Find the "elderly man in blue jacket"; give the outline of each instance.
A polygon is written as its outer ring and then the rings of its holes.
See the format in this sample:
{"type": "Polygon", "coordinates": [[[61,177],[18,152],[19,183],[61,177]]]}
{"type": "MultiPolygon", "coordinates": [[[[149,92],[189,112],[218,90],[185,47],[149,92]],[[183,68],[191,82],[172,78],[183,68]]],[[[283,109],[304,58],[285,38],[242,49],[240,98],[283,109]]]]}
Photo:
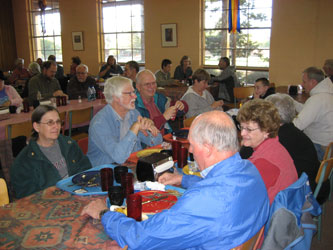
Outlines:
{"type": "Polygon", "coordinates": [[[244,243],[256,234],[263,226],[268,218],[269,208],[269,201],[264,183],[255,166],[247,160],[242,160],[238,152],[238,144],[236,128],[231,118],[222,111],[211,111],[198,116],[191,125],[189,136],[190,150],[199,166],[202,178],[191,175],[181,175],[166,173],[160,177],[159,181],[165,184],[180,184],[187,189],[174,206],[155,215],[145,221],[138,222],[120,213],[107,211],[104,200],[93,201],[83,209],[82,214],[87,214],[97,219],[102,215],[101,221],[107,234],[122,247],[128,245],[130,249],[230,249],[244,243]]]}

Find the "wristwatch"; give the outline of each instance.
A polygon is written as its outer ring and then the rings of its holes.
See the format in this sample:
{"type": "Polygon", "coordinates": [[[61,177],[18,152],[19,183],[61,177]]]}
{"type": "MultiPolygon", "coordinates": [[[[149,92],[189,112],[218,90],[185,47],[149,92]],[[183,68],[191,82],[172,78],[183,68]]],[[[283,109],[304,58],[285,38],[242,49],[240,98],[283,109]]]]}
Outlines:
{"type": "Polygon", "coordinates": [[[101,221],[102,216],[107,212],[111,210],[108,209],[106,209],[102,210],[99,214],[99,218],[101,221]]]}

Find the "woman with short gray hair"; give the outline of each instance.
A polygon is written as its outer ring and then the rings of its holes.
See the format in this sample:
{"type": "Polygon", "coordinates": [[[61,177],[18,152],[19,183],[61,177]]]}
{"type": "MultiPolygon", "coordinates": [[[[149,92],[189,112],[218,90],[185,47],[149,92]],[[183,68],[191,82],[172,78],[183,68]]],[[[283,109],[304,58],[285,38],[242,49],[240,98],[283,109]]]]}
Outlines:
{"type": "MultiPolygon", "coordinates": [[[[316,150],[312,142],[308,136],[296,127],[294,125],[292,122],[296,114],[296,108],[295,110],[294,100],[289,95],[279,93],[268,96],[265,100],[272,102],[278,110],[281,118],[281,125],[278,133],[279,141],[287,150],[292,158],[294,163],[299,177],[304,171],[308,176],[310,185],[314,192],[316,185],[315,179],[320,165],[317,155],[316,150]]],[[[329,192],[329,182],[327,181],[323,186],[322,190],[318,197],[318,202],[323,203],[327,197],[329,192]]]]}

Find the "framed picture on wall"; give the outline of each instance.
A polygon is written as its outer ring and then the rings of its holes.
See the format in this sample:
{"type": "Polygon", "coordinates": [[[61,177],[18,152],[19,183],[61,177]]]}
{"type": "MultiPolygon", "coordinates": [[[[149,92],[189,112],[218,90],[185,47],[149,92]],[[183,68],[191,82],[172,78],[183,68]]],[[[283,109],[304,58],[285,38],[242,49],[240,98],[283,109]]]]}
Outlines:
{"type": "Polygon", "coordinates": [[[83,36],[83,32],[79,31],[77,32],[72,32],[72,38],[73,50],[76,51],[84,50],[83,36]]]}
{"type": "Polygon", "coordinates": [[[161,24],[161,33],[162,43],[162,47],[177,47],[177,24],[161,24]]]}

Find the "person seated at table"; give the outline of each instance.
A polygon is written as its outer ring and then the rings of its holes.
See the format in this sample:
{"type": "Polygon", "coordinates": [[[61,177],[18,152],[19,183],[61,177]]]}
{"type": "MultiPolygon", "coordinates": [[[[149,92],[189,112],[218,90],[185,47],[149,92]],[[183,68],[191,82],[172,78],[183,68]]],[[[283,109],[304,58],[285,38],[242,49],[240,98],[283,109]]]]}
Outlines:
{"type": "Polygon", "coordinates": [[[118,212],[111,212],[106,206],[105,199],[99,199],[91,202],[82,210],[81,215],[88,215],[96,219],[100,219],[106,233],[122,247],[128,246],[129,249],[230,249],[239,246],[255,235],[265,225],[269,212],[269,202],[266,189],[262,179],[257,169],[251,162],[241,159],[238,152],[238,144],[236,128],[232,120],[226,113],[218,111],[211,111],[198,116],[191,125],[189,134],[190,150],[199,166],[203,178],[193,175],[183,175],[167,173],[159,177],[158,181],[164,184],[179,185],[186,189],[184,193],[172,207],[156,214],[144,221],[138,222],[118,212]]]}
{"type": "Polygon", "coordinates": [[[161,69],[156,72],[155,74],[157,86],[160,87],[172,85],[179,85],[177,80],[173,79],[171,79],[171,75],[170,73],[172,64],[171,60],[167,59],[163,59],[161,65],[161,69]]]}
{"type": "Polygon", "coordinates": [[[23,91],[22,95],[21,95],[23,98],[28,97],[29,93],[29,83],[32,77],[33,77],[41,73],[41,69],[39,64],[37,62],[33,62],[29,64],[28,69],[29,73],[31,76],[28,81],[27,81],[23,91]]]}
{"type": "Polygon", "coordinates": [[[23,100],[22,99],[13,86],[9,85],[5,85],[5,82],[6,78],[4,75],[2,71],[0,71],[0,107],[18,106],[16,107],[18,107],[22,105],[23,100]]]}
{"type": "Polygon", "coordinates": [[[136,88],[136,78],[137,74],[139,71],[139,64],[135,61],[130,61],[125,64],[125,67],[123,75],[128,78],[132,80],[133,83],[133,87],[136,88]]]}
{"type": "Polygon", "coordinates": [[[177,66],[174,72],[174,79],[176,79],[180,81],[186,81],[192,77],[192,68],[190,67],[191,63],[191,61],[189,57],[185,55],[185,56],[182,57],[180,61],[180,65],[177,66]]]}
{"type": "Polygon", "coordinates": [[[327,59],[324,64],[323,69],[325,73],[326,76],[330,78],[331,82],[333,82],[333,59],[327,59]]]}
{"type": "Polygon", "coordinates": [[[42,58],[37,58],[36,62],[39,64],[40,68],[42,68],[43,61],[42,58]]]}
{"type": "Polygon", "coordinates": [[[30,75],[27,69],[25,68],[24,67],[24,59],[22,58],[17,58],[15,61],[15,67],[13,71],[8,80],[12,85],[20,85],[24,87],[25,83],[28,78],[30,78],[30,75]]]}
{"type": "Polygon", "coordinates": [[[82,98],[87,98],[87,91],[89,87],[94,87],[97,92],[99,89],[98,85],[96,83],[95,79],[89,76],[88,75],[88,69],[87,65],[83,64],[81,64],[77,66],[76,71],[76,76],[72,77],[69,82],[67,88],[67,93],[69,97],[69,99],[78,99],[79,95],[82,98]]]}
{"type": "Polygon", "coordinates": [[[55,77],[57,66],[56,62],[52,61],[47,61],[43,63],[43,66],[42,73],[35,76],[30,79],[29,84],[29,101],[31,105],[35,99],[36,101],[38,92],[40,93],[42,98],[45,99],[50,98],[54,96],[66,96],[68,95],[64,94],[60,87],[60,85],[58,81],[55,77]]]}
{"type": "Polygon", "coordinates": [[[69,76],[68,74],[69,79],[74,76],[76,75],[76,67],[81,64],[81,59],[77,56],[75,56],[71,58],[72,62],[70,66],[70,71],[69,76]]]}
{"type": "Polygon", "coordinates": [[[260,78],[256,80],[254,86],[254,90],[253,99],[258,98],[264,99],[270,95],[274,94],[275,92],[275,87],[270,87],[270,83],[267,78],[260,78]]]}
{"type": "Polygon", "coordinates": [[[40,105],[33,111],[31,119],[33,130],[31,138],[28,145],[19,153],[10,169],[10,177],[12,186],[13,186],[16,198],[22,198],[51,186],[55,185],[58,181],[86,170],[92,168],[90,161],[83,153],[75,141],[69,137],[60,134],[61,122],[58,110],[52,106],[44,105],[40,105]]]}
{"type": "Polygon", "coordinates": [[[106,79],[110,77],[114,74],[122,75],[123,73],[123,71],[120,65],[117,64],[116,61],[115,57],[113,55],[109,55],[107,61],[107,63],[101,67],[99,74],[99,77],[102,78],[106,79]]]}
{"type": "Polygon", "coordinates": [[[135,102],[135,106],[142,116],[149,118],[154,121],[155,126],[160,130],[162,134],[173,132],[170,126],[167,122],[172,119],[176,118],[176,116],[181,116],[185,114],[188,110],[188,104],[184,101],[176,101],[169,102],[167,98],[162,94],[156,92],[157,87],[155,75],[151,71],[146,69],[139,72],[137,76],[137,90],[136,92],[137,98],[135,102]],[[177,114],[178,110],[180,112],[177,114]]]}
{"type": "Polygon", "coordinates": [[[142,149],[142,144],[149,146],[153,146],[162,143],[162,136],[151,120],[140,116],[139,112],[135,108],[135,103],[136,95],[130,79],[120,76],[116,76],[111,78],[107,79],[104,89],[104,95],[108,104],[93,117],[89,127],[89,133],[88,156],[93,166],[114,163],[121,164],[125,162],[132,152],[138,151],[142,149]]]}
{"type": "Polygon", "coordinates": [[[190,86],[181,99],[187,103],[189,108],[188,112],[186,114],[186,118],[193,117],[205,112],[215,110],[219,110],[223,111],[222,105],[225,103],[221,100],[217,101],[216,102],[210,92],[206,90],[208,86],[208,82],[210,78],[208,72],[203,69],[197,69],[194,73],[192,77],[193,82],[193,86],[190,86]]]}
{"type": "Polygon", "coordinates": [[[251,147],[254,151],[252,155],[249,159],[257,168],[261,175],[265,183],[270,201],[272,203],[277,193],[294,183],[298,178],[297,172],[293,160],[287,150],[280,143],[277,135],[280,127],[280,116],[276,107],[270,102],[260,99],[255,99],[247,102],[241,107],[237,115],[237,120],[240,124],[240,128],[242,140],[242,146],[251,147]]]}
{"type": "MultiPolygon", "coordinates": [[[[281,125],[279,129],[278,134],[279,142],[286,148],[293,160],[299,177],[304,171],[308,176],[309,181],[312,189],[314,191],[317,185],[315,181],[316,176],[319,169],[320,163],[317,156],[316,150],[311,140],[307,135],[297,128],[296,128],[292,122],[296,115],[296,111],[293,98],[286,94],[277,93],[269,96],[265,100],[272,102],[278,110],[281,118],[281,125]]],[[[330,188],[330,183],[328,179],[326,182],[324,182],[321,190],[316,200],[321,204],[326,200],[329,194],[330,188]]]]}
{"type": "Polygon", "coordinates": [[[313,67],[306,68],[303,73],[303,81],[302,86],[310,96],[304,104],[295,101],[296,110],[298,113],[293,122],[296,127],[304,132],[311,140],[313,142],[317,152],[318,158],[321,162],[327,147],[333,140],[333,85],[330,78],[325,78],[324,73],[320,69],[313,67]]]}
{"type": "Polygon", "coordinates": [[[235,67],[230,65],[230,59],[227,57],[221,57],[219,61],[218,67],[222,70],[221,74],[219,76],[213,77],[211,78],[210,83],[211,84],[215,82],[219,83],[219,89],[218,98],[233,102],[233,88],[236,87],[240,87],[240,84],[235,72],[235,67]]]}

